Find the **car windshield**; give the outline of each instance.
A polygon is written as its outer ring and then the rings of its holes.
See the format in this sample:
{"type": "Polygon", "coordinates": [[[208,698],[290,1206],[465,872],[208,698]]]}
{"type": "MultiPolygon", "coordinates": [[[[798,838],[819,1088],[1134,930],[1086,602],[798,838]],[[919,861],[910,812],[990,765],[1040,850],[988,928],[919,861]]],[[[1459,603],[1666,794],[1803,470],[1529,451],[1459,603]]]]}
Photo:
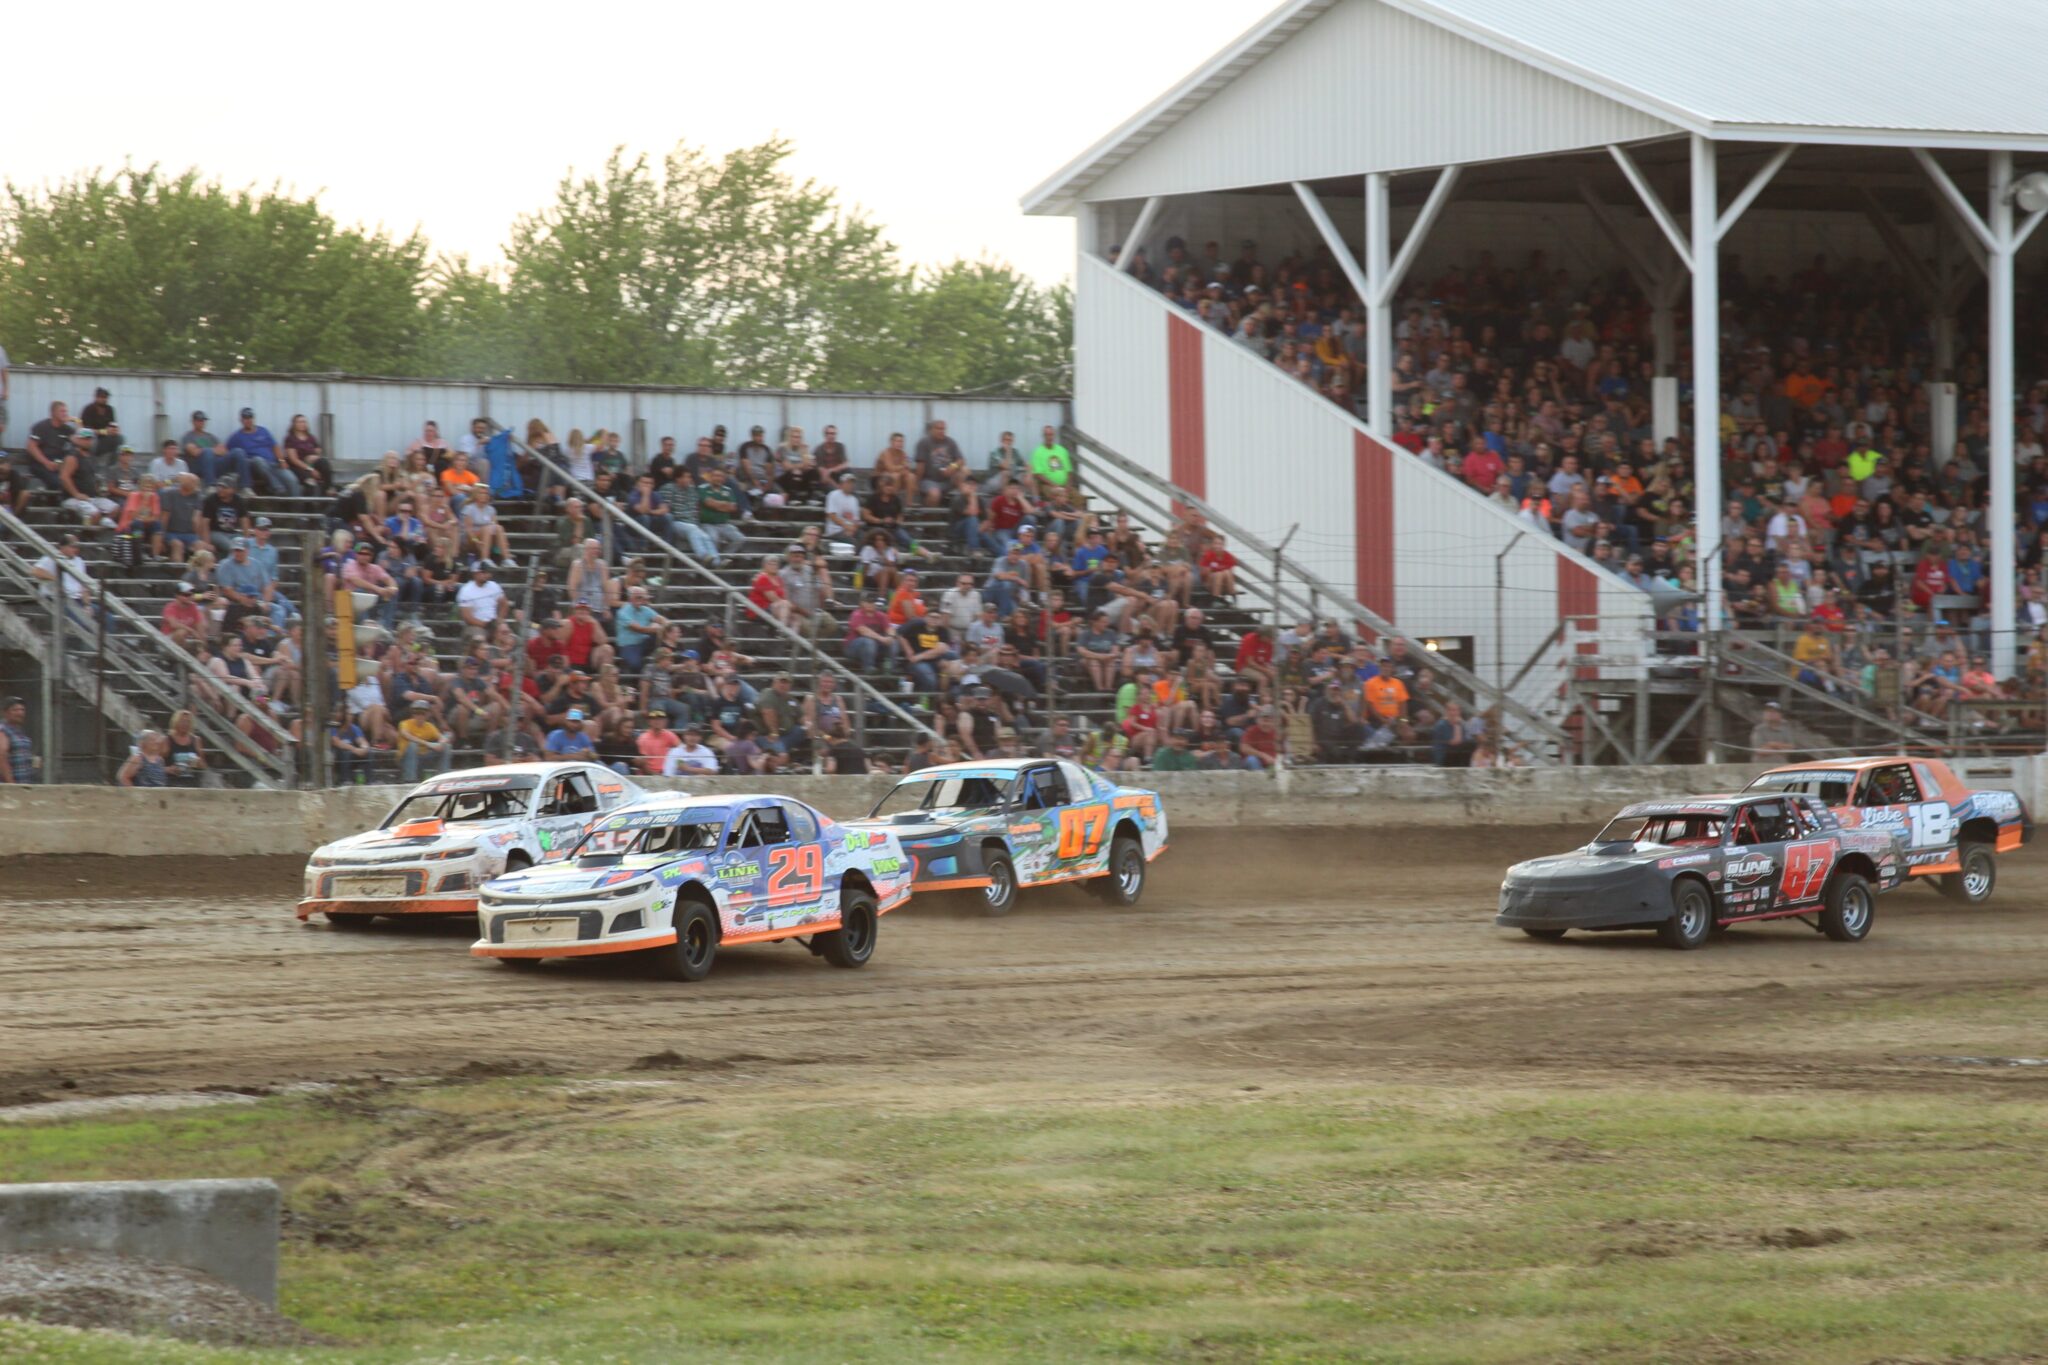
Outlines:
{"type": "Polygon", "coordinates": [[[1854,775],[1849,772],[1834,770],[1805,770],[1764,774],[1752,782],[1748,790],[1782,792],[1817,797],[1825,805],[1832,807],[1848,805],[1854,775]]]}
{"type": "Polygon", "coordinates": [[[724,808],[698,808],[681,811],[673,810],[619,814],[603,820],[578,843],[569,855],[573,858],[646,856],[664,856],[717,849],[729,815],[724,808]]]}
{"type": "Polygon", "coordinates": [[[991,769],[914,775],[901,782],[882,798],[871,814],[876,818],[912,813],[992,808],[1008,804],[1018,775],[1010,770],[991,769]]]}
{"type": "Polygon", "coordinates": [[[383,824],[388,828],[422,819],[437,818],[447,823],[468,823],[517,818],[526,814],[533,786],[530,782],[521,785],[507,784],[485,789],[457,790],[431,789],[414,793],[401,802],[383,824]]]}
{"type": "Polygon", "coordinates": [[[1719,844],[1725,819],[1719,814],[1697,814],[1620,817],[1612,821],[1595,838],[1594,843],[1607,844],[1625,843],[1638,848],[1664,847],[1713,846],[1719,844]]]}

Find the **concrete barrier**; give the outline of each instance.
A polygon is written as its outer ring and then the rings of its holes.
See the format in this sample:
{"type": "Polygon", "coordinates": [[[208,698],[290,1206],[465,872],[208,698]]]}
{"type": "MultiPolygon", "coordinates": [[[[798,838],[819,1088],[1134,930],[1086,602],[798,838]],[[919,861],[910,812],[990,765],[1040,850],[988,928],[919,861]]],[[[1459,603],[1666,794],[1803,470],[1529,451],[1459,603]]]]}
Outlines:
{"type": "Polygon", "coordinates": [[[275,1182],[261,1179],[155,1181],[0,1185],[0,1252],[84,1250],[140,1257],[190,1268],[213,1276],[266,1306],[277,1306],[281,1196],[275,1182]]]}
{"type": "MultiPolygon", "coordinates": [[[[1596,825],[1633,800],[1739,790],[1761,769],[1755,765],[1470,770],[1394,767],[1290,769],[1279,774],[1166,772],[1132,780],[1161,791],[1174,829],[1319,827],[1424,828],[1492,823],[1596,825]]],[[[0,787],[0,859],[11,854],[225,855],[304,854],[321,843],[377,825],[405,791],[397,786],[357,787],[321,792],[143,790],[84,786],[0,787]]],[[[650,787],[711,795],[774,791],[807,801],[832,816],[847,818],[866,813],[894,779],[886,776],[834,777],[794,774],[770,779],[715,777],[648,781],[650,787]]],[[[1969,782],[2016,790],[2037,815],[2048,806],[2048,762],[2034,756],[1959,764],[1969,782]]]]}

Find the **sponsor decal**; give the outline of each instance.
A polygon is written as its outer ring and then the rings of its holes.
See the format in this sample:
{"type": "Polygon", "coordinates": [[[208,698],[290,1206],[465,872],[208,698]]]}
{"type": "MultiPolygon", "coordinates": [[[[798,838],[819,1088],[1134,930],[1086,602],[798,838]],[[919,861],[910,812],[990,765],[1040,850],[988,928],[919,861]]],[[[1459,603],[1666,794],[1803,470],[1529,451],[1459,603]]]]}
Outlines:
{"type": "Polygon", "coordinates": [[[1865,827],[1879,827],[1904,825],[1907,821],[1907,811],[1904,807],[1890,806],[1865,808],[1861,812],[1861,825],[1865,827]]]}
{"type": "Polygon", "coordinates": [[[507,777],[479,776],[438,779],[423,789],[432,794],[460,792],[499,790],[517,787],[522,788],[534,785],[531,777],[507,777]]]}
{"type": "Polygon", "coordinates": [[[904,860],[894,855],[873,860],[869,868],[876,875],[887,875],[900,871],[904,865],[904,860]]]}
{"type": "Polygon", "coordinates": [[[1015,835],[1025,835],[1041,833],[1044,827],[1041,821],[1032,823],[1014,824],[1008,826],[1006,832],[1015,835]]]}
{"type": "Polygon", "coordinates": [[[1974,792],[1965,805],[1971,812],[2002,820],[2018,818],[2020,807],[2018,799],[2012,792],[1989,790],[1974,792]]]}
{"type": "Polygon", "coordinates": [[[556,846],[556,838],[554,830],[543,828],[538,831],[537,837],[539,846],[543,852],[552,852],[556,846]]]}
{"type": "Polygon", "coordinates": [[[844,850],[849,853],[865,850],[878,841],[879,836],[867,830],[849,830],[844,837],[844,850]]]}
{"type": "Polygon", "coordinates": [[[1661,859],[1657,864],[1660,869],[1668,869],[1701,864],[1709,861],[1712,855],[1707,853],[1697,853],[1661,859]]]}
{"type": "Polygon", "coordinates": [[[722,867],[718,873],[719,879],[728,881],[757,878],[762,874],[762,865],[756,861],[722,867]]]}
{"type": "Polygon", "coordinates": [[[597,787],[598,793],[606,795],[616,795],[622,793],[624,789],[622,784],[615,782],[610,783],[598,782],[597,787]]]}
{"type": "Polygon", "coordinates": [[[516,842],[519,836],[517,830],[497,833],[489,836],[489,843],[497,847],[505,847],[516,842]]]}
{"type": "Polygon", "coordinates": [[[1740,882],[1751,882],[1767,875],[1775,869],[1775,863],[1771,858],[1761,855],[1752,855],[1729,862],[1726,868],[1726,874],[1732,880],[1740,882]]]}

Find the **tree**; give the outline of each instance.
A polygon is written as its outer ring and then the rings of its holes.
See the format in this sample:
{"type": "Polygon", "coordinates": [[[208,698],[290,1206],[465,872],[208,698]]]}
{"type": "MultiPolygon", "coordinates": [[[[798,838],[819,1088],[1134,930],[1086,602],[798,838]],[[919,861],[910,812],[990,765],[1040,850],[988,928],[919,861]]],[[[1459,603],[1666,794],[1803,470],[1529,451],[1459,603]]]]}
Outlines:
{"type": "Polygon", "coordinates": [[[411,373],[422,342],[427,245],[416,235],[399,242],[379,232],[340,227],[311,199],[295,199],[279,191],[228,190],[190,170],[170,179],[153,167],[84,175],[37,194],[8,183],[0,197],[0,329],[22,361],[139,367],[411,373]]]}
{"type": "Polygon", "coordinates": [[[900,353],[905,369],[882,386],[937,392],[1065,393],[1071,385],[1072,294],[1065,284],[1043,290],[1006,263],[958,261],[924,273],[903,303],[898,323],[909,335],[900,353]]]}

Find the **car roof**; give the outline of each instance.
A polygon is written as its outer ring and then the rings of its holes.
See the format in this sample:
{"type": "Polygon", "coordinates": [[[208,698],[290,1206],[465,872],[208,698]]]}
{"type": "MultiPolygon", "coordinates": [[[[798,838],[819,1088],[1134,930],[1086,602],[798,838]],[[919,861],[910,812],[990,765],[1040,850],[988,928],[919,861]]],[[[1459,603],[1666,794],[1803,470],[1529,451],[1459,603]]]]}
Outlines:
{"type": "Polygon", "coordinates": [[[1766,770],[1760,777],[1788,771],[1826,770],[1860,771],[1875,767],[1914,761],[1909,755],[1879,755],[1847,757],[1784,765],[1766,770]]]}
{"type": "Polygon", "coordinates": [[[1767,800],[1782,799],[1785,794],[1777,791],[1765,792],[1752,791],[1732,794],[1716,794],[1662,798],[1632,803],[1622,809],[1620,815],[1725,811],[1735,807],[1767,800]]]}
{"type": "Polygon", "coordinates": [[[696,807],[723,809],[744,809],[771,803],[787,803],[811,809],[808,803],[786,795],[757,793],[741,795],[693,795],[675,792],[659,792],[645,795],[616,809],[613,814],[660,808],[682,809],[696,807]]]}
{"type": "Polygon", "coordinates": [[[997,769],[1020,771],[1028,767],[1048,765],[1059,760],[1035,757],[1031,758],[998,758],[982,760],[971,760],[925,767],[903,775],[904,778],[921,777],[955,771],[967,771],[997,769]]]}

